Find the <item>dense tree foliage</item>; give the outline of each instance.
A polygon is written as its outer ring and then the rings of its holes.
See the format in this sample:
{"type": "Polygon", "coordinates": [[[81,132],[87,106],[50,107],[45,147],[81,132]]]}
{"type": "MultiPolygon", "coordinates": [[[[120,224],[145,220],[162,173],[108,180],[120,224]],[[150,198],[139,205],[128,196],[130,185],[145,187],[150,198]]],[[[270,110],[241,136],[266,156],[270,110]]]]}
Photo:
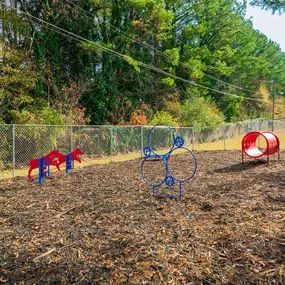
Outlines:
{"type": "Polygon", "coordinates": [[[254,0],[249,3],[254,6],[258,6],[262,8],[263,9],[272,11],[273,14],[277,13],[281,14],[285,12],[285,4],[284,0],[254,0]]]}
{"type": "MultiPolygon", "coordinates": [[[[42,0],[8,0],[0,2],[1,44],[0,72],[0,122],[15,123],[39,122],[43,123],[94,124],[143,124],[159,122],[166,122],[176,125],[214,126],[224,121],[231,121],[260,116],[270,116],[272,103],[273,85],[278,95],[278,116],[284,117],[285,55],[276,44],[259,32],[253,29],[251,22],[244,19],[246,11],[246,1],[229,0],[42,0]]],[[[270,1],[264,0],[260,6],[265,7],[270,1]]],[[[276,6],[279,12],[283,7],[276,6]]]]}

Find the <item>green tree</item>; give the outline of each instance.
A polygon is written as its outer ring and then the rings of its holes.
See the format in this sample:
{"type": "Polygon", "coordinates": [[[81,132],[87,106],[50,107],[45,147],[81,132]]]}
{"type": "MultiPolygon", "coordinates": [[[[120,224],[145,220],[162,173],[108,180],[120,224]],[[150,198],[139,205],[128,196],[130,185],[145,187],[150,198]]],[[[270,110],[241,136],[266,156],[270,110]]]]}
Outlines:
{"type": "Polygon", "coordinates": [[[7,44],[3,42],[0,42],[2,49],[1,56],[2,54],[2,59],[0,62],[0,114],[1,120],[3,120],[7,123],[13,123],[13,114],[18,113],[23,109],[34,102],[32,95],[36,85],[37,75],[33,68],[32,62],[25,52],[25,51],[11,47],[7,44]]]}
{"type": "Polygon", "coordinates": [[[285,4],[283,0],[255,0],[250,2],[251,5],[260,7],[263,9],[267,10],[271,10],[274,15],[277,11],[280,15],[281,14],[285,12],[285,4]]]}
{"type": "Polygon", "coordinates": [[[211,102],[210,98],[198,97],[193,97],[190,99],[186,100],[183,106],[183,113],[181,118],[184,126],[195,127],[196,129],[200,129],[205,126],[209,127],[210,129],[214,129],[218,126],[224,122],[224,117],[222,113],[218,109],[213,102],[211,102]]]}
{"type": "MultiPolygon", "coordinates": [[[[62,0],[47,0],[43,1],[29,0],[12,0],[0,10],[1,38],[6,50],[10,49],[18,60],[16,64],[6,53],[5,62],[1,62],[1,86],[5,92],[1,94],[2,121],[9,122],[16,120],[61,121],[65,123],[88,123],[90,118],[92,124],[114,124],[130,122],[132,115],[143,104],[149,105],[149,113],[157,115],[161,120],[164,111],[172,115],[177,123],[192,123],[200,126],[209,123],[204,117],[204,109],[197,108],[194,121],[181,119],[188,102],[199,102],[212,110],[219,109],[217,122],[221,116],[230,121],[267,114],[265,103],[255,99],[263,98],[259,87],[263,84],[268,90],[271,81],[276,80],[277,94],[285,94],[285,56],[279,46],[254,29],[250,20],[245,20],[246,1],[232,0],[108,0],[62,0]],[[9,4],[25,13],[20,13],[10,9],[9,4]],[[55,26],[63,29],[59,33],[55,26]],[[74,33],[82,38],[74,38],[74,33]],[[146,69],[147,65],[151,65],[151,69],[146,69]],[[26,77],[21,76],[25,70],[26,77]],[[169,102],[176,102],[170,106],[169,102]]],[[[260,4],[279,4],[263,0],[260,4]]]]}

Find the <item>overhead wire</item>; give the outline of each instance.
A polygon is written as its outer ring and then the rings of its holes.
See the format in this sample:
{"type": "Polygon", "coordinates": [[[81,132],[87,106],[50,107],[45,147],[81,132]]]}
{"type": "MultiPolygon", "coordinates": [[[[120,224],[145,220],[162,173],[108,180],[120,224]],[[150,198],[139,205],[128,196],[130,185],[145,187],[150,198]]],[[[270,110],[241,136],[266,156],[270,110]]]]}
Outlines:
{"type": "MultiPolygon", "coordinates": [[[[93,41],[91,41],[74,33],[61,28],[44,20],[34,16],[29,13],[20,10],[14,7],[9,6],[4,2],[0,0],[0,3],[13,10],[18,12],[19,14],[23,14],[36,20],[42,23],[45,27],[49,26],[49,29],[60,34],[81,42],[82,41],[92,44],[105,51],[111,54],[121,58],[128,62],[129,55],[124,55],[109,48],[103,46],[93,41]]],[[[260,101],[264,102],[266,100],[262,99],[246,97],[222,91],[215,89],[199,84],[194,81],[183,78],[167,72],[148,64],[136,60],[132,60],[137,64],[146,68],[147,69],[152,70],[165,75],[192,85],[199,87],[228,96],[232,96],[248,100],[256,101],[260,101]]]]}
{"type": "MultiPolygon", "coordinates": [[[[174,58],[169,55],[165,54],[165,53],[149,44],[142,41],[132,36],[118,28],[110,23],[104,24],[106,23],[100,23],[99,21],[99,25],[102,25],[106,27],[108,25],[113,28],[126,37],[133,40],[134,41],[138,44],[142,46],[146,47],[155,51],[162,56],[167,59],[173,60],[174,58]]],[[[207,77],[215,80],[218,82],[222,82],[222,83],[232,87],[241,91],[245,91],[253,93],[257,93],[255,92],[257,91],[248,89],[247,88],[232,84],[226,81],[217,78],[211,75],[204,72],[202,73],[207,77]]],[[[94,15],[88,11],[79,6],[73,2],[69,1],[69,3],[80,10],[84,13],[86,17],[94,21],[94,15]],[[89,16],[86,15],[91,15],[89,16]]],[[[178,59],[178,63],[183,66],[188,68],[188,65],[183,62],[179,60],[178,59]]]]}

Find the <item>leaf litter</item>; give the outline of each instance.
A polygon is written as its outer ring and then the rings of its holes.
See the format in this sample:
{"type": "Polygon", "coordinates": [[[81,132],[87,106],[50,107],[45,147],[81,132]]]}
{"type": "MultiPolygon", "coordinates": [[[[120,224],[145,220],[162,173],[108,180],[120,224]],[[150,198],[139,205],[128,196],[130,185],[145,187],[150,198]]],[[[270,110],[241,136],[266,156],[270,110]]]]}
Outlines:
{"type": "MultiPolygon", "coordinates": [[[[151,189],[142,180],[140,174],[141,160],[90,166],[75,170],[68,177],[62,173],[51,179],[45,179],[43,185],[38,185],[36,180],[30,183],[24,178],[0,181],[0,284],[202,284],[285,284],[285,175],[284,171],[285,163],[282,159],[278,162],[274,156],[268,166],[264,160],[248,160],[242,165],[239,151],[206,151],[196,153],[199,165],[197,175],[190,181],[183,184],[183,197],[181,201],[173,199],[151,197],[151,189]]],[[[177,155],[172,165],[177,172],[192,169],[183,155],[177,155]]],[[[159,176],[157,164],[150,162],[148,166],[148,180],[159,176]]],[[[162,186],[162,193],[177,194],[178,186],[171,189],[162,186]]]]}

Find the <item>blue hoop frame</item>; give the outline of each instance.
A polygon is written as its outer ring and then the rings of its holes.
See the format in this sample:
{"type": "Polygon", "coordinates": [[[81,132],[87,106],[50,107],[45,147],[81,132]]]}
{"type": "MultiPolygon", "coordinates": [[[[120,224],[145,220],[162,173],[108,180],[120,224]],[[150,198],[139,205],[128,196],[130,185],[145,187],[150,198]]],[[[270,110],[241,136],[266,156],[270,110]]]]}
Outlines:
{"type": "Polygon", "coordinates": [[[174,130],[169,126],[165,124],[158,124],[154,126],[153,126],[150,130],[148,134],[148,146],[147,146],[151,151],[153,153],[156,155],[160,156],[164,156],[170,154],[170,153],[173,149],[176,146],[174,145],[175,137],[174,130]],[[173,141],[171,148],[168,152],[162,155],[157,154],[151,147],[151,143],[150,139],[152,131],[157,127],[159,127],[160,126],[166,126],[171,132],[172,133],[173,141]]]}
{"type": "MultiPolygon", "coordinates": [[[[149,186],[152,187],[152,196],[164,196],[156,192],[156,189],[165,183],[167,187],[172,187],[176,180],[179,184],[179,199],[182,200],[182,184],[187,181],[188,181],[196,174],[198,165],[197,160],[195,156],[192,151],[185,147],[184,146],[185,140],[180,136],[175,136],[174,131],[171,127],[165,124],[157,124],[150,129],[148,136],[148,144],[143,150],[144,158],[141,164],[141,168],[140,169],[143,181],[149,186]],[[193,159],[194,163],[194,169],[192,174],[188,178],[184,179],[179,179],[172,175],[169,169],[168,161],[170,158],[172,153],[178,149],[183,149],[188,151],[191,155],[193,159]],[[168,127],[171,131],[173,136],[173,141],[171,149],[166,154],[160,155],[155,152],[150,146],[150,137],[152,132],[154,128],[159,126],[164,126],[168,127]],[[164,179],[161,183],[153,184],[147,181],[143,171],[144,167],[144,162],[152,160],[161,160],[165,167],[165,174],[164,179]]],[[[178,198],[174,195],[167,195],[168,198],[178,198]]]]}
{"type": "Polygon", "coordinates": [[[175,180],[179,182],[183,183],[189,180],[196,174],[198,165],[197,162],[197,160],[195,156],[192,151],[185,147],[179,147],[181,148],[176,147],[178,148],[173,149],[171,153],[170,152],[170,156],[175,150],[180,149],[184,149],[186,150],[192,155],[194,163],[194,170],[193,172],[188,178],[184,179],[179,179],[174,176],[169,169],[168,162],[167,163],[167,170],[174,179],[175,180]]]}
{"type": "Polygon", "coordinates": [[[46,157],[42,157],[38,159],[39,171],[38,181],[41,186],[43,182],[43,178],[50,177],[50,159],[46,157]]]}
{"type": "Polygon", "coordinates": [[[66,175],[68,175],[68,171],[74,169],[74,155],[72,154],[67,154],[66,157],[66,175]]]}
{"type": "Polygon", "coordinates": [[[167,174],[167,167],[165,162],[162,158],[161,160],[164,164],[165,168],[165,174],[163,179],[162,182],[155,184],[153,184],[147,181],[147,179],[146,179],[143,171],[144,163],[151,157],[146,157],[142,162],[141,166],[141,170],[142,178],[147,185],[151,187],[160,187],[165,181],[167,174]]]}

